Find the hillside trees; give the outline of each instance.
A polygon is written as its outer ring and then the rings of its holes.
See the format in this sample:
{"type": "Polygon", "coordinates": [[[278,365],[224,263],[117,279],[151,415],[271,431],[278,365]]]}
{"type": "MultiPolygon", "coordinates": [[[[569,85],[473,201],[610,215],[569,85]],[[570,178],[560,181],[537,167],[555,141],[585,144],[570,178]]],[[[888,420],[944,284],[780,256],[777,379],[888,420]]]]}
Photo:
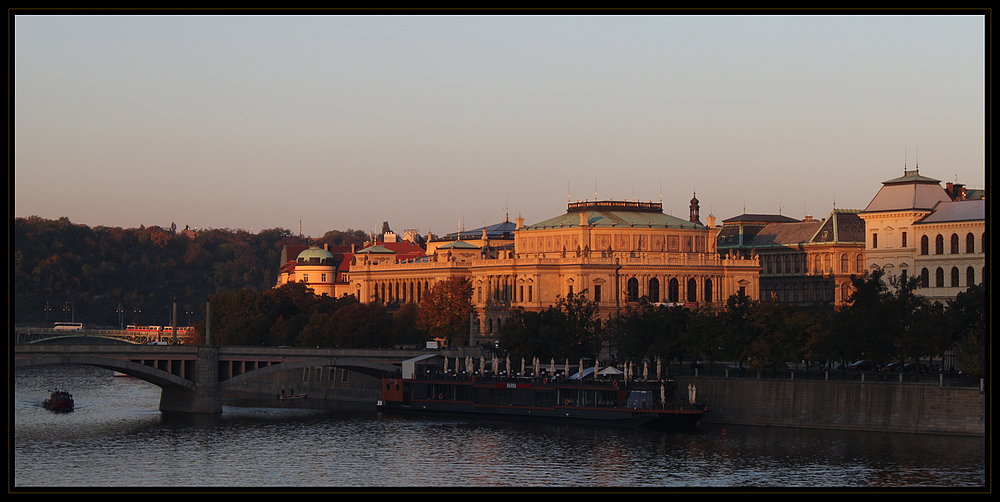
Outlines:
{"type": "Polygon", "coordinates": [[[177,232],[176,225],[129,228],[78,225],[65,218],[49,220],[33,216],[14,219],[14,318],[17,323],[46,323],[72,319],[92,325],[118,326],[124,324],[168,325],[170,320],[171,305],[176,297],[179,309],[179,325],[187,324],[188,316],[195,316],[208,295],[245,288],[261,291],[271,288],[275,284],[280,252],[283,244],[298,242],[287,229],[263,230],[257,234],[221,229],[200,230],[191,237],[177,232]]]}

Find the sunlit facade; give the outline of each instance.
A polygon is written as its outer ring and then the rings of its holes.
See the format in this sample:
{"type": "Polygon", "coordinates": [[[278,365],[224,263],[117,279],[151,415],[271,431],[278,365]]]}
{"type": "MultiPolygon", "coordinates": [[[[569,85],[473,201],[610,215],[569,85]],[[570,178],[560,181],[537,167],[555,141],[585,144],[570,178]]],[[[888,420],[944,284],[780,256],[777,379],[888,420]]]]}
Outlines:
{"type": "Polygon", "coordinates": [[[860,216],[865,220],[866,228],[865,262],[867,270],[883,269],[887,276],[916,277],[920,280],[920,293],[934,300],[945,302],[972,285],[986,282],[986,249],[985,194],[977,191],[974,199],[965,199],[970,193],[965,190],[945,191],[938,180],[920,175],[918,170],[904,171],[904,176],[883,182],[883,186],[860,216]]]}
{"type": "Polygon", "coordinates": [[[418,302],[436,282],[452,277],[465,277],[472,283],[474,315],[469,321],[473,344],[495,339],[512,309],[540,310],[553,305],[570,294],[583,294],[598,305],[603,320],[643,297],[652,302],[683,305],[693,308],[702,306],[721,307],[730,295],[740,292],[759,299],[759,261],[755,258],[720,256],[716,248],[717,229],[711,220],[707,226],[698,221],[697,200],[693,198],[691,214],[687,220],[662,213],[661,203],[603,201],[570,203],[565,214],[526,226],[522,218],[476,231],[466,237],[477,237],[475,243],[460,239],[429,243],[427,256],[400,261],[388,253],[354,254],[349,271],[351,291],[363,302],[418,302]],[[490,234],[490,229],[507,228],[513,231],[490,234]]]}

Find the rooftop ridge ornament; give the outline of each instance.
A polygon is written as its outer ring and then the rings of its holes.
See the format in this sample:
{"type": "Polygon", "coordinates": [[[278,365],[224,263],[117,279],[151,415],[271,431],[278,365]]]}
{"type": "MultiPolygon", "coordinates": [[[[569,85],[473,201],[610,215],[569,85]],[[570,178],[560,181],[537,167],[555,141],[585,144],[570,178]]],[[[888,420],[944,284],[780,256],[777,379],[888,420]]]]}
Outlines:
{"type": "Polygon", "coordinates": [[[573,212],[585,210],[618,210],[662,213],[662,204],[651,202],[605,200],[601,201],[596,200],[594,201],[586,201],[582,202],[568,203],[567,212],[573,212]]]}

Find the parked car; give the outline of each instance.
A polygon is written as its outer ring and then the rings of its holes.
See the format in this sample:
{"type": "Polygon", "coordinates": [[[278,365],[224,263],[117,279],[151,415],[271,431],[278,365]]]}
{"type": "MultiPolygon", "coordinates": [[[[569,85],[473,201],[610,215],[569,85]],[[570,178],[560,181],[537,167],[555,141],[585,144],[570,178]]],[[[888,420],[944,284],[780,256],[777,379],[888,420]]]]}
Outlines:
{"type": "Polygon", "coordinates": [[[848,366],[849,369],[866,371],[873,369],[873,362],[866,360],[859,360],[852,363],[848,366]]]}
{"type": "Polygon", "coordinates": [[[884,365],[881,369],[881,371],[890,372],[901,372],[903,369],[903,363],[894,362],[884,365]]]}

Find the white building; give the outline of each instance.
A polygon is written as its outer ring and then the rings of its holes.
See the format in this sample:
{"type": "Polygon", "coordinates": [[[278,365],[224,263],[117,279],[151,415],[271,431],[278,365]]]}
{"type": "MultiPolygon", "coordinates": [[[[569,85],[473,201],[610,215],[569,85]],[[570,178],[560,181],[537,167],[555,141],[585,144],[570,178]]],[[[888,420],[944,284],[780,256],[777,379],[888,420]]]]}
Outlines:
{"type": "Polygon", "coordinates": [[[866,229],[865,264],[868,272],[880,268],[886,271],[886,276],[919,277],[921,281],[920,293],[934,300],[945,302],[971,285],[985,282],[985,197],[973,200],[953,200],[936,179],[921,176],[917,170],[903,172],[904,176],[883,182],[883,186],[860,216],[865,220],[866,229]]]}

